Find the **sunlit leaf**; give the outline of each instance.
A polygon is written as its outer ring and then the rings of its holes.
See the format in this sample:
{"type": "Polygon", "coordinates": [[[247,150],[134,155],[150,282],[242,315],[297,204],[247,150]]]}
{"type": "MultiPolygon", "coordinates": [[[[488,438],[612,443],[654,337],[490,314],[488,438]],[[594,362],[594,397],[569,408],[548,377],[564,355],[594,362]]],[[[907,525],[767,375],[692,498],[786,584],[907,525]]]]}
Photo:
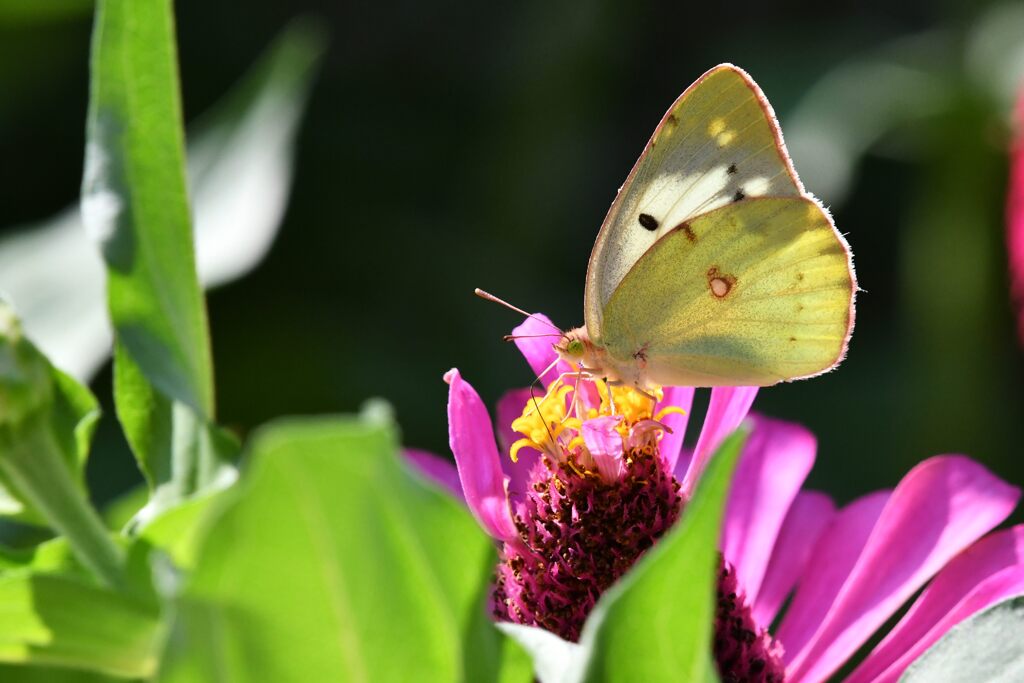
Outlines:
{"type": "Polygon", "coordinates": [[[28,520],[44,522],[63,535],[81,563],[108,586],[121,584],[122,554],[110,539],[98,515],[89,503],[83,484],[82,467],[96,413],[95,398],[69,377],[57,371],[23,334],[17,321],[8,307],[0,301],[0,476],[6,508],[28,520]]]}
{"type": "Polygon", "coordinates": [[[185,160],[172,7],[169,1],[102,0],[98,3],[92,43],[91,86],[81,207],[86,227],[100,246],[107,268],[108,304],[118,341],[152,384],[167,398],[190,406],[200,417],[213,418],[213,379],[205,306],[196,276],[190,212],[185,175],[185,160]]]}
{"type": "Polygon", "coordinates": [[[178,621],[173,632],[161,681],[312,680],[494,681],[501,652],[498,636],[484,609],[494,562],[494,549],[467,512],[451,499],[411,476],[397,460],[397,441],[392,429],[372,421],[342,418],[282,421],[254,436],[250,464],[233,501],[211,527],[177,608],[178,621]]]}
{"type": "Polygon", "coordinates": [[[0,575],[0,603],[3,607],[3,617],[0,621],[0,662],[78,667],[121,676],[146,676],[155,670],[160,630],[159,616],[152,604],[129,595],[112,591],[78,579],[54,574],[42,574],[29,571],[14,571],[0,575]]]}

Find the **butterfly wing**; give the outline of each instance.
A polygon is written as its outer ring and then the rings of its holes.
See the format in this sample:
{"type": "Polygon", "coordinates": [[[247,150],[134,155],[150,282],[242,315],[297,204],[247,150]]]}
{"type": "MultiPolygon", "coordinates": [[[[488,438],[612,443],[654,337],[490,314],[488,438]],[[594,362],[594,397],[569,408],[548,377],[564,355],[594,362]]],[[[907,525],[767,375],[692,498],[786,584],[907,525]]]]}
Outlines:
{"type": "Polygon", "coordinates": [[[604,335],[603,310],[626,274],[648,249],[682,222],[741,198],[761,196],[800,196],[803,189],[788,159],[772,109],[756,84],[743,71],[731,65],[721,65],[708,71],[682,94],[665,115],[611,207],[598,236],[589,263],[586,286],[585,319],[590,336],[599,342],[604,335]]]}
{"type": "Polygon", "coordinates": [[[834,367],[844,356],[853,320],[852,302],[855,289],[849,250],[825,211],[813,199],[765,197],[734,203],[697,217],[666,234],[641,257],[621,281],[604,310],[602,344],[611,357],[624,361],[633,358],[646,362],[645,375],[657,384],[694,386],[763,385],[815,375],[834,367]]]}

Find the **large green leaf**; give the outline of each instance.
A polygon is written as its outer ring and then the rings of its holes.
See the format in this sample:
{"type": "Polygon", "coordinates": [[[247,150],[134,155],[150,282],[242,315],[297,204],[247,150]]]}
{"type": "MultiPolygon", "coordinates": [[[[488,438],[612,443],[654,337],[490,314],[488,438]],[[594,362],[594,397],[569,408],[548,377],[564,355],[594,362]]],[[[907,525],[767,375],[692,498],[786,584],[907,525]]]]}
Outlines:
{"type": "Polygon", "coordinates": [[[0,575],[0,661],[42,665],[77,667],[120,676],[139,677],[150,675],[155,669],[161,627],[158,614],[150,602],[124,593],[117,593],[77,579],[58,575],[16,571],[0,575]]]}
{"type": "Polygon", "coordinates": [[[205,306],[197,278],[187,190],[172,9],[169,0],[102,0],[98,5],[93,37],[92,80],[81,210],[87,227],[99,243],[107,268],[108,305],[115,330],[115,404],[129,443],[154,493],[138,520],[143,523],[197,492],[233,479],[230,462],[237,453],[237,443],[213,425],[214,402],[212,369],[205,306]]]}
{"type": "Polygon", "coordinates": [[[185,171],[185,160],[172,8],[169,0],[102,0],[98,3],[92,43],[91,85],[85,169],[82,193],[82,210],[87,229],[100,244],[107,267],[108,303],[118,342],[145,376],[164,396],[189,406],[201,417],[212,418],[214,401],[211,357],[204,301],[197,279],[185,171]]]}
{"type": "Polygon", "coordinates": [[[602,596],[585,623],[579,643],[570,643],[542,629],[502,623],[500,629],[520,643],[532,655],[538,676],[543,683],[590,683],[621,681],[669,682],[686,681],[717,681],[717,673],[711,657],[719,557],[718,544],[722,516],[733,471],[747,433],[743,427],[727,438],[711,461],[678,524],[645,555],[632,570],[602,596]]]}
{"type": "Polygon", "coordinates": [[[900,683],[958,683],[964,681],[975,683],[1012,683],[1024,680],[1024,596],[1017,596],[1003,601],[984,610],[955,626],[911,665],[900,679],[900,683]]]}
{"type": "Polygon", "coordinates": [[[206,536],[193,573],[182,594],[161,677],[162,681],[488,681],[496,678],[501,642],[484,609],[495,559],[492,544],[458,503],[408,473],[397,459],[397,441],[391,427],[369,419],[337,418],[283,421],[262,430],[253,440],[248,471],[206,536]]]}

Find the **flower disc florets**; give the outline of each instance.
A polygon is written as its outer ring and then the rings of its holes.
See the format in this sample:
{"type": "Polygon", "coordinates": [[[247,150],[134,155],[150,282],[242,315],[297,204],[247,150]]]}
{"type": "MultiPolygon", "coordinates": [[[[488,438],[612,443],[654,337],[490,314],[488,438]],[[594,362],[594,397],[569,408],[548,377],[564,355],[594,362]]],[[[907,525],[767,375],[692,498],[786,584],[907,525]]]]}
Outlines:
{"type": "Polygon", "coordinates": [[[606,388],[603,384],[588,384],[597,394],[588,397],[576,386],[576,400],[572,398],[574,386],[556,380],[544,397],[531,398],[512,428],[524,436],[511,447],[513,459],[521,448],[530,447],[544,454],[532,468],[529,489],[514,516],[520,542],[505,543],[495,589],[495,616],[504,620],[540,626],[571,640],[577,639],[584,620],[602,592],[627,571],[637,559],[678,517],[682,504],[679,485],[660,456],[657,445],[663,426],[651,415],[656,401],[633,388],[619,387],[606,388]]]}
{"type": "MultiPolygon", "coordinates": [[[[545,397],[532,397],[511,427],[523,436],[510,449],[513,460],[524,447],[543,453],[531,471],[529,486],[513,517],[519,538],[504,544],[494,592],[494,612],[497,619],[542,627],[568,640],[577,641],[586,618],[602,593],[631,568],[637,560],[678,518],[685,502],[679,484],[659,450],[659,442],[666,429],[660,421],[665,415],[682,410],[671,405],[652,415],[662,392],[653,396],[629,387],[607,387],[601,383],[581,385],[553,381],[545,397]]],[[[764,630],[755,625],[731,570],[723,566],[718,589],[715,650],[723,680],[774,683],[782,681],[781,650],[764,630]]]]}

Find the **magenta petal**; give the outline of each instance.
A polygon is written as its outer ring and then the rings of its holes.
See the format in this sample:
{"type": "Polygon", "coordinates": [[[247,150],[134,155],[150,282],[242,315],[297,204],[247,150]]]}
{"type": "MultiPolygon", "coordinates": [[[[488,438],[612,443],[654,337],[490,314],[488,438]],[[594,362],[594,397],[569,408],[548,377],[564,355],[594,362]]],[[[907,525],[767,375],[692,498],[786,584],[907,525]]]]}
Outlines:
{"type": "Polygon", "coordinates": [[[688,469],[682,484],[682,491],[685,497],[690,497],[707,461],[724,439],[739,426],[749,411],[759,387],[717,387],[712,389],[709,405],[702,429],[688,469]]]}
{"type": "Polygon", "coordinates": [[[790,507],[812,466],[815,458],[816,440],[810,432],[799,425],[757,416],[752,431],[736,469],[727,504],[721,546],[724,557],[735,569],[736,576],[748,602],[756,601],[778,535],[790,507]]]}
{"type": "Polygon", "coordinates": [[[518,537],[509,507],[504,474],[501,467],[490,418],[484,405],[476,391],[463,379],[455,368],[443,376],[450,386],[448,408],[449,434],[450,445],[454,454],[465,499],[471,511],[483,528],[496,539],[507,542],[518,537]]]}
{"type": "Polygon", "coordinates": [[[416,470],[448,491],[459,499],[464,501],[459,475],[455,466],[448,460],[424,450],[409,448],[404,448],[402,452],[407,461],[411,463],[416,470]]]}
{"type": "Polygon", "coordinates": [[[790,507],[774,546],[768,566],[752,608],[755,621],[766,628],[772,623],[786,598],[792,590],[808,562],[815,544],[836,513],[834,504],[828,496],[820,492],[800,491],[790,507]]]}
{"type": "Polygon", "coordinates": [[[1024,90],[1020,91],[1014,118],[1019,130],[1011,148],[1009,183],[1006,208],[1007,234],[1011,291],[1018,313],[1018,326],[1020,337],[1024,341],[1024,90]]]}
{"type": "Polygon", "coordinates": [[[672,406],[682,408],[686,413],[682,414],[674,412],[665,416],[660,421],[672,432],[665,432],[659,443],[659,451],[667,462],[669,471],[674,471],[681,451],[690,414],[695,390],[691,387],[668,386],[664,388],[664,394],[662,399],[655,408],[655,416],[665,407],[672,406]]]}
{"type": "Polygon", "coordinates": [[[582,425],[582,436],[589,452],[599,472],[605,480],[610,482],[618,480],[622,473],[622,466],[623,444],[621,436],[616,428],[621,420],[621,417],[604,416],[585,421],[582,425]]]}
{"type": "Polygon", "coordinates": [[[854,566],[813,637],[787,664],[787,682],[825,680],[851,655],[918,589],[953,557],[1007,517],[1016,505],[1020,490],[999,480],[981,465],[961,456],[940,456],[927,460],[909,472],[894,491],[854,566]]]}
{"type": "Polygon", "coordinates": [[[847,683],[875,681],[896,681],[906,668],[955,624],[998,601],[1024,591],[1024,526],[1018,526],[986,537],[953,559],[936,577],[900,622],[849,677],[847,683]]]}
{"type": "Polygon", "coordinates": [[[544,314],[535,313],[512,331],[514,342],[529,364],[534,373],[540,378],[546,387],[561,373],[572,371],[566,362],[560,361],[552,367],[558,357],[552,346],[559,340],[561,334],[558,328],[544,314]]]}
{"type": "Polygon", "coordinates": [[[798,581],[793,599],[783,618],[777,637],[785,648],[784,661],[789,662],[801,651],[814,635],[864,547],[891,494],[887,491],[879,491],[859,498],[839,511],[821,534],[798,581]]]}
{"type": "Polygon", "coordinates": [[[510,498],[515,501],[521,498],[526,492],[530,470],[540,457],[539,452],[530,448],[518,450],[517,461],[513,462],[508,456],[511,445],[521,436],[512,430],[511,423],[520,416],[531,396],[531,389],[513,389],[504,395],[497,403],[497,436],[499,448],[502,454],[501,461],[502,468],[509,478],[508,491],[510,498]]]}

